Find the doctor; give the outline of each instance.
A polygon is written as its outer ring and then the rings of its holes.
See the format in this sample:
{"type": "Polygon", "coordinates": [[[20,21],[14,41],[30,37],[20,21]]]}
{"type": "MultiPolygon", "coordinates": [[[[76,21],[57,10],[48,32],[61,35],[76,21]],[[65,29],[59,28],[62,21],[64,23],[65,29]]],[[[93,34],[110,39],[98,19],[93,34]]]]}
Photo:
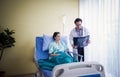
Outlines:
{"type": "MultiPolygon", "coordinates": [[[[73,39],[75,37],[80,37],[89,35],[89,34],[88,30],[84,27],[82,25],[82,19],[80,18],[76,18],[74,22],[75,26],[76,27],[72,29],[70,33],[70,43],[73,49],[77,49],[77,53],[83,56],[82,59],[83,62],[84,60],[84,47],[80,48],[77,48],[77,46],[74,46],[73,39]]],[[[82,60],[80,59],[82,58],[78,57],[78,61],[82,60]]],[[[90,40],[88,40],[87,42],[89,45],[90,41],[90,40]]]]}

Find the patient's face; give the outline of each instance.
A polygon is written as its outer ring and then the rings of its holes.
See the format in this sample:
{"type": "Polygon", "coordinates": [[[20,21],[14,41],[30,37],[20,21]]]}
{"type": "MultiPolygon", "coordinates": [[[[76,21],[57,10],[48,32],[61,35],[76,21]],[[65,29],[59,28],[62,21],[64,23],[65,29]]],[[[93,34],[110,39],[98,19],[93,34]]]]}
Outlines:
{"type": "Polygon", "coordinates": [[[56,41],[59,41],[60,39],[60,34],[57,34],[55,38],[56,41]]]}

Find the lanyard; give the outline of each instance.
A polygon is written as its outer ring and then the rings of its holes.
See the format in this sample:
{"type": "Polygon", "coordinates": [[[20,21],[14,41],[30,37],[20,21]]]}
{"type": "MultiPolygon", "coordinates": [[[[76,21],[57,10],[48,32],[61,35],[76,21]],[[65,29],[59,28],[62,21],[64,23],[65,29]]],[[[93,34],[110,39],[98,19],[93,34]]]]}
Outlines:
{"type": "Polygon", "coordinates": [[[76,29],[76,32],[79,37],[83,36],[83,28],[77,31],[76,29]]]}

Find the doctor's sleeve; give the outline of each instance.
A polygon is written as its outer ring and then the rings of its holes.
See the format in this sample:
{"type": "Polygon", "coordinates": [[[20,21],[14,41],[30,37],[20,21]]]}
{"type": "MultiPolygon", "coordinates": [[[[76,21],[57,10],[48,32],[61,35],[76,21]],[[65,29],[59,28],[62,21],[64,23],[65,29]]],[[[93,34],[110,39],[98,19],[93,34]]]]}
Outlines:
{"type": "Polygon", "coordinates": [[[73,36],[72,31],[71,31],[69,36],[70,44],[73,45],[73,36]]]}

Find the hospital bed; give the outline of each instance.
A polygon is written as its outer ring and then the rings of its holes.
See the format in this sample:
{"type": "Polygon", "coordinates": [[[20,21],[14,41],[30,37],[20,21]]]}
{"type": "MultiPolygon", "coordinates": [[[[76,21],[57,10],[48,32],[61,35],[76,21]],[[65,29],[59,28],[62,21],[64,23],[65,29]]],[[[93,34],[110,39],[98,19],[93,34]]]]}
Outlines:
{"type": "MultiPolygon", "coordinates": [[[[48,52],[46,52],[42,51],[43,43],[43,36],[39,36],[41,37],[36,37],[36,44],[34,57],[36,65],[38,68],[40,72],[38,73],[40,73],[40,77],[44,76],[44,77],[105,77],[104,74],[104,70],[101,64],[100,67],[101,68],[103,69],[99,71],[98,66],[98,64],[95,65],[95,63],[91,64],[93,63],[84,63],[80,62],[65,64],[58,65],[54,67],[53,71],[45,70],[46,69],[41,69],[38,64],[38,60],[41,59],[47,59],[49,56],[48,52]],[[96,75],[97,76],[92,76],[89,75],[91,74],[92,75],[94,73],[96,73],[96,75]],[[90,76],[81,76],[84,74],[84,75],[88,75],[90,76]],[[98,76],[97,75],[99,74],[99,76],[98,76]],[[91,70],[92,72],[90,72],[91,70]],[[91,73],[87,73],[89,72],[91,73]],[[103,72],[100,72],[101,71],[103,72]],[[77,75],[74,75],[75,74],[77,75]]],[[[81,55],[77,55],[79,56],[83,57],[81,55]]],[[[69,54],[72,53],[71,51],[69,54]]]]}
{"type": "Polygon", "coordinates": [[[105,77],[104,70],[103,66],[98,63],[90,62],[74,62],[76,63],[63,64],[55,66],[52,73],[52,77],[105,77]]]}

